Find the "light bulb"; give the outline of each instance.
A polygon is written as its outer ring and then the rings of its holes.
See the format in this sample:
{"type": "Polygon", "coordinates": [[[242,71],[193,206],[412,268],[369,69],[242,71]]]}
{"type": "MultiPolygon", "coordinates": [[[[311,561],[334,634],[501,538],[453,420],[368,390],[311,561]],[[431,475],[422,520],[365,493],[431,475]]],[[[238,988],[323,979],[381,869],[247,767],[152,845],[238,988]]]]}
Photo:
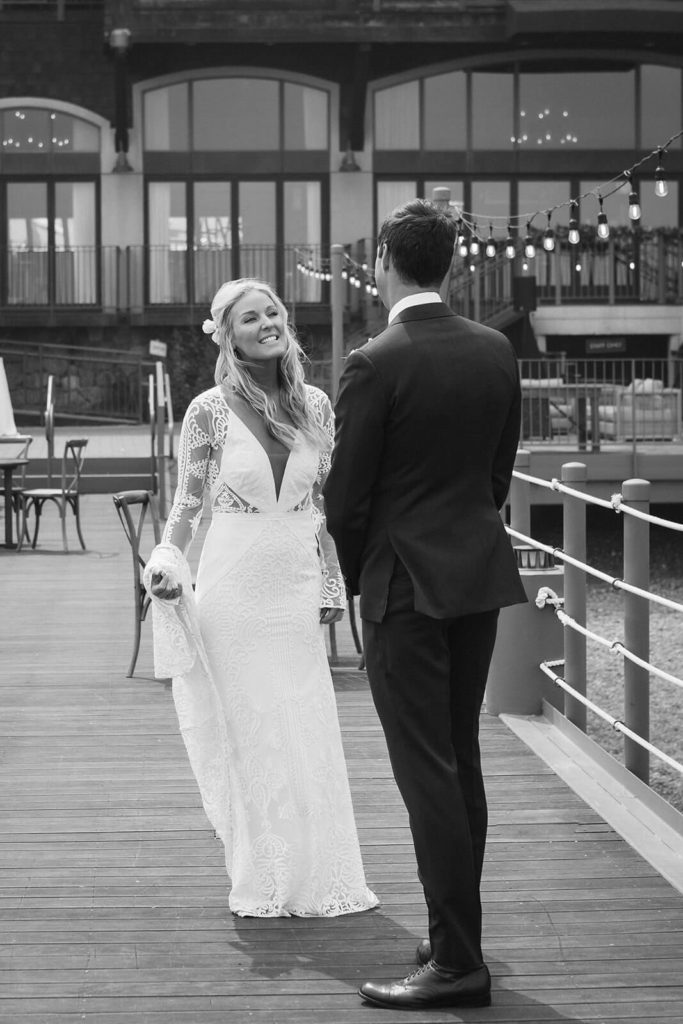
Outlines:
{"type": "Polygon", "coordinates": [[[486,256],[493,259],[496,255],[497,250],[495,241],[492,235],[490,235],[487,241],[486,248],[486,256]]]}
{"type": "Polygon", "coordinates": [[[603,206],[603,199],[598,196],[600,211],[597,220],[597,235],[602,240],[607,240],[609,237],[609,227],[606,214],[604,213],[603,206]]]}
{"type": "Polygon", "coordinates": [[[469,254],[469,250],[465,236],[461,235],[458,247],[459,254],[462,258],[466,258],[469,254]]]}
{"type": "Polygon", "coordinates": [[[555,248],[555,244],[554,233],[550,221],[550,214],[548,214],[548,220],[547,227],[544,233],[543,240],[543,247],[546,252],[552,252],[555,248]]]}
{"type": "Polygon", "coordinates": [[[669,194],[669,187],[665,175],[663,167],[661,165],[656,168],[655,175],[655,196],[663,198],[669,194]]]}
{"type": "Polygon", "coordinates": [[[638,195],[635,191],[631,191],[629,195],[629,202],[628,215],[631,220],[639,220],[641,216],[641,209],[638,195]]]}
{"type": "Polygon", "coordinates": [[[530,231],[530,222],[527,225],[527,232],[524,244],[524,254],[527,259],[531,259],[535,258],[536,252],[535,246],[530,231]]]}
{"type": "Polygon", "coordinates": [[[579,222],[577,219],[577,213],[579,212],[579,208],[576,203],[572,203],[570,208],[569,217],[569,245],[574,246],[578,246],[581,241],[581,235],[579,232],[579,222]]]}
{"type": "Polygon", "coordinates": [[[515,241],[512,235],[511,226],[508,226],[508,233],[505,244],[505,255],[507,259],[511,260],[515,258],[516,252],[515,241]]]}
{"type": "Polygon", "coordinates": [[[470,255],[475,256],[479,254],[480,248],[479,238],[475,235],[473,235],[470,243],[469,250],[470,255]]]}
{"type": "Polygon", "coordinates": [[[655,172],[655,195],[662,198],[666,197],[669,192],[668,182],[667,182],[663,165],[663,151],[661,148],[658,152],[658,165],[655,172]]]}

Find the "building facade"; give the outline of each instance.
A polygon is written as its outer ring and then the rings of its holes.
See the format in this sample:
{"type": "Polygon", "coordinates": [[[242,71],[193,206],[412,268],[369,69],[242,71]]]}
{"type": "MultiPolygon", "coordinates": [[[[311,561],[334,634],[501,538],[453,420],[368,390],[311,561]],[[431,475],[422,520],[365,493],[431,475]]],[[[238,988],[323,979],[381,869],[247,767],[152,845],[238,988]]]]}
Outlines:
{"type": "Polygon", "coordinates": [[[311,350],[323,355],[330,333],[329,249],[332,242],[347,246],[349,275],[361,285],[346,296],[350,339],[378,315],[372,292],[373,237],[383,216],[401,201],[445,187],[463,218],[468,268],[490,248],[499,261],[512,238],[515,270],[505,278],[511,291],[526,276],[536,283],[535,343],[539,352],[585,352],[612,337],[611,351],[666,357],[681,343],[681,175],[683,171],[683,0],[604,0],[598,6],[590,0],[272,0],[4,0],[0,8],[0,345],[38,342],[145,352],[150,338],[172,341],[179,331],[198,331],[216,287],[228,277],[256,274],[271,280],[286,299],[311,350]],[[596,250],[598,217],[606,216],[611,233],[609,252],[596,250]],[[581,231],[581,258],[567,248],[566,234],[575,219],[581,231]],[[543,249],[543,235],[552,231],[563,256],[543,249]],[[539,248],[534,265],[523,255],[529,234],[539,248]],[[637,195],[640,218],[629,218],[629,195],[637,195]]]}

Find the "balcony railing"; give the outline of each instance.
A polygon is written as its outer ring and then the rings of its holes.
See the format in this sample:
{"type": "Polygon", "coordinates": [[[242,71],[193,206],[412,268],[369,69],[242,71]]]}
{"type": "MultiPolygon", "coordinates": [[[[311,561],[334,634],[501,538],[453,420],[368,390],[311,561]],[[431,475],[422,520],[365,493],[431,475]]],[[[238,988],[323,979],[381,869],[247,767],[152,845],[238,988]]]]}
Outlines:
{"type": "Polygon", "coordinates": [[[164,246],[133,246],[122,252],[122,269],[125,285],[120,294],[120,308],[129,312],[138,313],[150,308],[177,307],[208,308],[213,296],[222,283],[235,277],[257,277],[273,283],[288,306],[329,302],[324,281],[303,275],[296,269],[300,252],[305,251],[316,265],[320,265],[321,257],[320,247],[288,245],[283,248],[272,245],[241,245],[239,249],[219,248],[174,249],[164,246]]]}
{"type": "Polygon", "coordinates": [[[119,250],[115,247],[80,246],[67,248],[40,248],[10,247],[0,253],[0,265],[4,266],[3,279],[0,285],[0,300],[5,307],[14,308],[78,307],[113,311],[117,309],[120,290],[119,250]]]}
{"type": "Polygon", "coordinates": [[[643,233],[625,232],[609,238],[605,243],[586,238],[576,246],[563,239],[557,239],[553,252],[545,251],[539,238],[535,256],[527,259],[518,256],[509,261],[502,252],[491,258],[484,256],[455,258],[450,285],[450,302],[454,309],[477,320],[488,321],[508,306],[520,305],[518,292],[524,291],[538,304],[593,303],[644,303],[663,304],[680,302],[683,295],[683,245],[680,236],[664,232],[643,233]]]}
{"type": "MultiPolygon", "coordinates": [[[[206,308],[220,283],[238,276],[259,276],[273,283],[290,307],[330,303],[329,284],[320,276],[302,274],[298,269],[301,259],[315,267],[327,266],[329,253],[318,246],[299,245],[245,244],[237,248],[180,248],[161,245],[118,247],[76,246],[65,248],[0,247],[0,310],[82,309],[109,313],[138,314],[170,308],[206,308]]],[[[617,236],[603,245],[587,239],[575,247],[560,239],[551,253],[538,246],[534,259],[478,256],[474,259],[455,257],[448,299],[455,310],[481,322],[490,322],[519,306],[519,290],[531,289],[533,301],[542,304],[589,303],[677,303],[683,300],[683,247],[680,236],[666,232],[617,236]]],[[[358,310],[360,298],[351,291],[347,296],[349,310],[358,310]]]]}
{"type": "Polygon", "coordinates": [[[598,451],[608,443],[669,442],[679,440],[683,431],[681,405],[683,361],[676,359],[569,359],[562,357],[519,361],[522,383],[522,420],[521,443],[569,445],[585,450],[598,451]]]}

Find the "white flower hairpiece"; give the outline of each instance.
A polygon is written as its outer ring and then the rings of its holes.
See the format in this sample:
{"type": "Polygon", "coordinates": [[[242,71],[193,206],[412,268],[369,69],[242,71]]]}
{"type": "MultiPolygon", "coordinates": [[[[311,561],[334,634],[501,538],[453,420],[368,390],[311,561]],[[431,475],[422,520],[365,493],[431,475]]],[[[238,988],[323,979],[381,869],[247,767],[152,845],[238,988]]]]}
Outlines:
{"type": "Polygon", "coordinates": [[[212,340],[217,343],[215,336],[218,326],[213,319],[206,319],[202,324],[202,331],[206,334],[212,336],[212,340]]]}

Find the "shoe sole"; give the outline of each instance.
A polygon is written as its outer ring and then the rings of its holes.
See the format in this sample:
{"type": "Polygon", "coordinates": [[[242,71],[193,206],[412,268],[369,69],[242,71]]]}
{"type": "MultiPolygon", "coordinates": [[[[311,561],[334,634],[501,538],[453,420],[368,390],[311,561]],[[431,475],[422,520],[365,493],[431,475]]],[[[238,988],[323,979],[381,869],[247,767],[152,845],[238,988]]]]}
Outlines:
{"type": "Polygon", "coordinates": [[[366,995],[359,988],[358,993],[360,998],[372,1005],[384,1008],[400,1010],[410,1010],[446,1008],[486,1007],[492,1004],[491,994],[464,996],[456,1002],[440,1002],[434,1001],[410,1003],[410,1004],[378,1000],[366,995]]]}

